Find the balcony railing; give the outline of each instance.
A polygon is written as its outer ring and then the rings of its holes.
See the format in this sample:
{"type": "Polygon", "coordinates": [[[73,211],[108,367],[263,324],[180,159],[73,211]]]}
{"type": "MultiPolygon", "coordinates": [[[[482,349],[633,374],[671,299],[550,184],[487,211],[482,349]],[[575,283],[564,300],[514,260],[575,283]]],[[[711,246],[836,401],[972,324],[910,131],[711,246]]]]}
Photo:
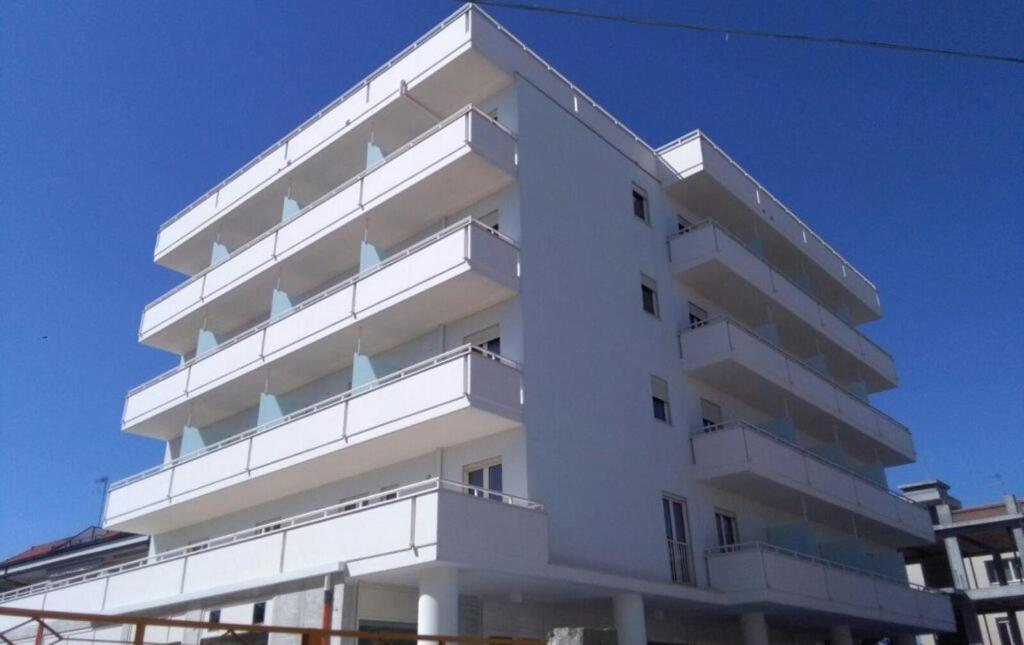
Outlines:
{"type": "MultiPolygon", "coordinates": [[[[392,152],[379,163],[356,175],[304,207],[295,215],[265,231],[234,250],[221,261],[195,274],[148,304],[145,308],[139,331],[140,339],[144,334],[147,322],[145,314],[175,295],[187,289],[201,285],[208,275],[231,260],[239,257],[246,251],[275,236],[285,227],[294,226],[301,217],[315,210],[326,202],[350,188],[358,189],[360,203],[363,203],[364,185],[368,177],[379,173],[408,150],[460,120],[465,121],[463,143],[469,143],[471,127],[469,120],[471,116],[482,119],[497,128],[508,136],[514,138],[511,131],[472,105],[468,105],[392,152]]],[[[277,245],[276,238],[271,244],[276,251],[277,245]]],[[[150,327],[156,324],[151,322],[150,327]]]]}
{"type": "MultiPolygon", "coordinates": [[[[402,309],[437,293],[448,293],[448,305],[399,325],[370,325],[364,329],[363,351],[372,355],[374,342],[379,347],[395,346],[455,318],[473,313],[513,295],[518,285],[518,250],[511,240],[472,220],[464,220],[367,270],[236,337],[130,390],[126,398],[122,427],[154,427],[166,425],[159,417],[197,396],[214,396],[219,387],[251,373],[260,366],[292,361],[313,346],[332,346],[339,356],[355,349],[355,324],[375,319],[395,322],[402,309]],[[457,285],[466,285],[461,291],[451,292],[457,285]]],[[[310,373],[310,378],[324,375],[310,373]]]]}
{"type": "Polygon", "coordinates": [[[849,615],[869,620],[917,627],[922,631],[955,631],[955,622],[949,597],[943,592],[909,583],[905,580],[888,576],[762,542],[749,542],[712,548],[706,551],[712,588],[732,595],[737,603],[754,602],[806,608],[809,602],[832,614],[849,615]]]}
{"type": "Polygon", "coordinates": [[[851,510],[886,527],[892,527],[925,541],[934,539],[930,517],[925,510],[906,497],[840,463],[829,459],[792,441],[745,421],[735,420],[691,431],[697,468],[709,468],[711,478],[720,468],[727,472],[738,464],[746,464],[746,468],[755,467],[760,474],[784,485],[791,483],[811,489],[812,494],[834,505],[851,510]],[[717,450],[710,445],[702,447],[701,439],[706,438],[710,441],[718,437],[727,437],[730,433],[739,433],[741,438],[717,444],[717,450]],[[793,463],[794,455],[800,460],[800,467],[793,463]]]}
{"type": "Polygon", "coordinates": [[[713,238],[715,252],[722,252],[719,235],[723,235],[726,242],[732,242],[767,268],[772,289],[777,289],[775,280],[780,279],[787,286],[801,293],[811,300],[818,310],[818,324],[809,319],[804,322],[813,326],[830,340],[843,348],[849,353],[865,361],[886,378],[895,383],[896,377],[893,358],[888,352],[854,326],[843,319],[829,308],[816,293],[788,276],[750,247],[722,225],[712,220],[704,220],[668,237],[671,251],[673,239],[709,230],[713,238]],[[835,338],[830,338],[830,329],[842,329],[855,335],[853,346],[835,333],[835,338]]]}
{"type": "MultiPolygon", "coordinates": [[[[490,352],[480,347],[468,344],[453,349],[431,358],[411,365],[403,369],[333,396],[262,425],[255,427],[171,460],[127,478],[111,483],[108,490],[112,492],[131,484],[148,478],[217,451],[247,440],[326,409],[343,404],[353,399],[457,359],[475,354],[481,355],[518,371],[519,365],[510,359],[490,352]]],[[[244,469],[250,470],[249,462],[244,469]]],[[[252,458],[251,451],[247,458],[252,458]]]]}
{"type": "MultiPolygon", "coordinates": [[[[247,163],[163,223],[157,238],[155,253],[159,253],[162,247],[167,247],[197,229],[192,228],[167,244],[163,243],[162,236],[168,228],[181,220],[206,200],[213,198],[217,193],[276,152],[285,148],[307,130],[344,103],[361,95],[365,97],[360,106],[343,120],[344,124],[355,122],[403,92],[405,87],[414,84],[423,76],[434,70],[434,64],[423,65],[421,70],[404,72],[401,78],[393,79],[392,88],[382,93],[370,91],[371,85],[377,79],[401,65],[414,53],[423,49],[423,45],[458,21],[467,11],[463,9],[457,11],[359,82],[247,163]]],[[[447,51],[440,54],[433,52],[436,58],[444,59],[464,44],[466,30],[461,30],[460,36],[447,51]]],[[[336,130],[322,136],[321,141],[336,134],[336,130]]],[[[215,212],[222,212],[225,207],[219,207],[215,212]]],[[[293,166],[296,160],[292,158],[290,162],[293,166]]],[[[202,227],[205,221],[197,225],[202,227]]]]}
{"type": "MultiPolygon", "coordinates": [[[[536,512],[544,512],[544,506],[538,502],[504,492],[470,486],[462,483],[434,477],[423,481],[354,499],[233,533],[111,567],[68,578],[40,583],[0,594],[0,604],[93,581],[107,580],[119,575],[179,560],[263,538],[284,533],[337,518],[362,513],[424,495],[444,491],[464,494],[482,498],[482,503],[500,504],[536,512]]],[[[179,574],[184,577],[186,566],[179,574]]]]}
{"type": "MultiPolygon", "coordinates": [[[[902,454],[913,454],[913,440],[910,430],[887,414],[852,394],[840,383],[818,371],[797,357],[731,318],[720,316],[692,324],[680,333],[680,352],[685,362],[690,359],[684,347],[686,338],[690,335],[710,330],[716,327],[724,328],[726,349],[730,353],[735,351],[737,342],[742,338],[754,339],[755,343],[771,350],[771,354],[780,357],[784,362],[783,371],[790,384],[794,383],[794,372],[806,376],[826,387],[835,406],[835,410],[827,412],[839,420],[850,423],[843,418],[842,412],[847,409],[868,411],[874,420],[873,428],[856,426],[869,435],[873,433],[880,441],[902,454]],[[886,432],[878,423],[880,418],[893,432],[886,432]]],[[[715,348],[701,346],[701,350],[714,354],[715,348]]],[[[721,356],[716,354],[704,360],[720,360],[721,356]]]]}

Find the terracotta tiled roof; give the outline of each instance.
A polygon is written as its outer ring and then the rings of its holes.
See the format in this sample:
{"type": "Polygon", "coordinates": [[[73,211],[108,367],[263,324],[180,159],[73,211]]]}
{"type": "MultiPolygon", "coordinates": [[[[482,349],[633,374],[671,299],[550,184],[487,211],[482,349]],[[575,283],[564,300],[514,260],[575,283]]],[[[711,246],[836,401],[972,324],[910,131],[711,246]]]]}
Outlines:
{"type": "Polygon", "coordinates": [[[106,530],[99,527],[92,526],[75,535],[51,542],[33,546],[28,549],[6,559],[0,562],[0,566],[4,566],[21,563],[45,557],[56,555],[87,546],[91,546],[133,536],[134,534],[117,531],[106,530]]]}

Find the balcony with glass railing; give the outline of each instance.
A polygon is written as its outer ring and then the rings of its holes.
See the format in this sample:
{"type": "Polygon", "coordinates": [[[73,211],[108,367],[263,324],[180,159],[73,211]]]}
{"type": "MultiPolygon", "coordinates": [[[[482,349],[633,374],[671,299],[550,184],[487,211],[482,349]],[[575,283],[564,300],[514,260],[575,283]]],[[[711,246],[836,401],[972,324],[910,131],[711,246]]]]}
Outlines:
{"type": "Polygon", "coordinates": [[[197,274],[146,307],[140,323],[139,341],[186,357],[203,348],[203,334],[215,339],[273,315],[276,303],[293,301],[318,287],[367,267],[374,257],[442,223],[447,215],[467,208],[515,181],[515,140],[507,130],[472,107],[467,107],[389,156],[369,170],[353,178],[231,252],[217,264],[197,274]],[[461,190],[449,189],[455,183],[461,190]]]}
{"type": "Polygon", "coordinates": [[[673,272],[682,283],[704,294],[727,309],[731,314],[749,322],[764,335],[769,335],[791,353],[813,359],[833,377],[846,384],[853,393],[864,396],[868,393],[895,387],[897,383],[895,364],[890,355],[817,299],[813,292],[781,273],[719,224],[708,219],[672,237],[669,242],[673,272]]]}
{"type": "Polygon", "coordinates": [[[512,77],[498,68],[473,46],[473,15],[463,10],[446,20],[165,223],[160,229],[154,253],[156,262],[192,276],[309,204],[410,141],[468,103],[484,100],[512,82],[512,77]]]}
{"type": "Polygon", "coordinates": [[[843,564],[835,561],[762,542],[748,542],[709,549],[706,554],[711,587],[729,595],[732,602],[739,605],[754,604],[776,608],[787,608],[803,612],[816,611],[829,616],[840,616],[894,626],[911,627],[923,632],[955,631],[956,626],[949,595],[909,584],[906,580],[843,564]]]}
{"type": "Polygon", "coordinates": [[[693,454],[697,479],[797,516],[804,513],[813,521],[845,532],[856,525],[858,535],[878,543],[903,546],[915,543],[931,543],[934,539],[930,516],[927,510],[869,477],[847,461],[840,447],[827,443],[824,451],[819,447],[805,447],[794,437],[788,438],[754,424],[741,421],[732,421],[699,429],[692,433],[693,454]]]}
{"type": "Polygon", "coordinates": [[[547,523],[542,504],[500,491],[480,489],[435,477],[396,489],[320,509],[109,568],[74,577],[47,582],[0,594],[0,605],[27,608],[57,607],[66,611],[93,613],[143,612],[211,598],[245,585],[251,593],[304,579],[318,579],[343,567],[351,577],[366,576],[382,572],[395,573],[436,559],[456,564],[477,565],[488,553],[497,568],[512,562],[539,564],[547,562],[547,523]],[[462,538],[468,531],[479,539],[470,542],[462,538]]]}
{"type": "Polygon", "coordinates": [[[701,132],[697,131],[657,150],[664,165],[666,191],[700,218],[712,218],[724,226],[786,275],[795,276],[829,309],[854,325],[877,319],[882,312],[874,285],[701,132]]]}
{"type": "Polygon", "coordinates": [[[199,356],[132,390],[126,398],[122,428],[131,432],[170,440],[181,433],[183,426],[204,427],[244,411],[263,395],[284,394],[352,366],[354,355],[372,357],[445,325],[514,297],[519,287],[519,251],[510,239],[469,218],[443,230],[347,280],[341,282],[199,356]]]}
{"type": "Polygon", "coordinates": [[[474,346],[463,346],[407,367],[183,455],[110,486],[106,512],[106,527],[124,531],[158,533],[316,487],[448,447],[514,428],[521,422],[521,380],[518,364],[474,346]]]}
{"type": "Polygon", "coordinates": [[[906,427],[852,394],[842,385],[830,379],[773,343],[732,319],[722,317],[698,323],[683,330],[680,336],[680,349],[685,372],[741,400],[780,422],[788,422],[809,432],[819,434],[824,442],[840,438],[844,444],[876,456],[878,463],[888,466],[914,461],[913,438],[906,427]]]}

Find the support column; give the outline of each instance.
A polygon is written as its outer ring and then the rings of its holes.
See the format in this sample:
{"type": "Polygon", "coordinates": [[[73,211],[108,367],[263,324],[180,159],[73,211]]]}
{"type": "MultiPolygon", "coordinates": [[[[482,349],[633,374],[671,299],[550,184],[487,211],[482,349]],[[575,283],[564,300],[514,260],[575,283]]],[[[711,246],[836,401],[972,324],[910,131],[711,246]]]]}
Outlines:
{"type": "MultiPolygon", "coordinates": [[[[458,633],[459,623],[458,609],[459,603],[458,578],[457,569],[448,565],[424,570],[419,579],[419,590],[417,628],[417,633],[431,635],[453,635],[458,633]]],[[[433,641],[419,641],[419,645],[438,645],[433,641]]]]}
{"type": "Polygon", "coordinates": [[[647,641],[645,615],[643,597],[636,593],[617,594],[613,599],[613,617],[619,645],[646,645],[647,641]]]}
{"type": "MultiPolygon", "coordinates": [[[[334,611],[336,617],[333,622],[336,628],[345,631],[358,631],[358,603],[359,587],[356,581],[348,581],[335,586],[334,611]]],[[[358,639],[352,638],[338,638],[331,641],[338,645],[357,645],[358,639]]]]}
{"type": "Polygon", "coordinates": [[[829,637],[830,645],[854,645],[854,641],[851,629],[849,625],[835,625],[830,628],[829,637]]]}
{"type": "Polygon", "coordinates": [[[958,539],[956,535],[950,535],[943,538],[949,564],[953,579],[954,587],[958,590],[965,590],[969,588],[964,562],[958,539]]]}
{"type": "Polygon", "coordinates": [[[972,602],[966,596],[962,596],[956,604],[956,608],[963,624],[967,645],[984,645],[984,640],[982,636],[979,620],[976,610],[972,602]]]}
{"type": "Polygon", "coordinates": [[[1010,534],[1012,539],[1015,544],[1017,552],[1017,558],[1023,570],[1024,568],[1024,525],[1008,528],[1010,534]]]}
{"type": "Polygon", "coordinates": [[[768,630],[764,613],[762,612],[749,612],[741,615],[740,621],[743,638],[743,645],[770,645],[768,635],[768,630]]]}

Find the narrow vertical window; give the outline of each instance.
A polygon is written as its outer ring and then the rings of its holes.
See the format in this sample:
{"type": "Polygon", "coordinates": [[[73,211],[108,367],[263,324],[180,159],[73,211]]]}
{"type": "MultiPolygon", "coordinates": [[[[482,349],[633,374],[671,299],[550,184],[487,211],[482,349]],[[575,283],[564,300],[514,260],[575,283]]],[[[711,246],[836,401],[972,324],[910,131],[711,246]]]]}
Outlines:
{"type": "Polygon", "coordinates": [[[641,274],[641,286],[642,306],[644,311],[656,317],[660,317],[659,302],[656,281],[648,276],[641,274]]]}
{"type": "Polygon", "coordinates": [[[266,602],[258,602],[253,605],[252,620],[252,624],[259,625],[264,623],[266,610],[266,602]]]}
{"type": "Polygon", "coordinates": [[[633,212],[635,217],[645,222],[649,222],[648,202],[646,193],[639,187],[634,184],[632,190],[633,212]]]}
{"type": "Polygon", "coordinates": [[[709,315],[707,311],[701,307],[691,302],[688,302],[688,319],[690,328],[697,328],[706,324],[709,318],[709,315]]]}
{"type": "Polygon", "coordinates": [[[735,514],[730,511],[722,510],[717,510],[715,514],[715,519],[718,542],[719,547],[730,547],[736,545],[739,541],[738,537],[737,522],[735,514]]]}
{"type": "Polygon", "coordinates": [[[702,398],[700,401],[702,418],[701,421],[701,427],[706,432],[712,431],[722,424],[723,420],[723,415],[721,407],[717,404],[702,398]]]}
{"type": "Polygon", "coordinates": [[[681,584],[690,584],[694,582],[692,574],[692,564],[687,531],[686,502],[682,499],[665,495],[662,500],[663,513],[672,581],[681,584]]]}
{"type": "Polygon", "coordinates": [[[654,418],[666,423],[671,423],[671,417],[668,388],[667,382],[661,378],[651,375],[651,392],[653,412],[654,418]]]}

